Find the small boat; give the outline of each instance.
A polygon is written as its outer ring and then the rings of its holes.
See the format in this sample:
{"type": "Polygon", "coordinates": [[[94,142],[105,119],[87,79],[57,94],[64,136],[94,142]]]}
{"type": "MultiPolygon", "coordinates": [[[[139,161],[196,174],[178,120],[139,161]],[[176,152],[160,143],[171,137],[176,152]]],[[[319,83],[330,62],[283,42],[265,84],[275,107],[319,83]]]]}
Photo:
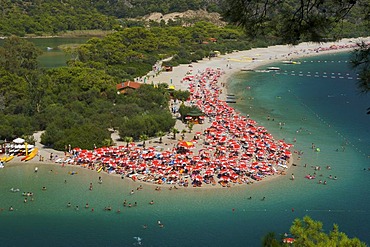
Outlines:
{"type": "Polygon", "coordinates": [[[30,156],[27,155],[25,156],[22,158],[21,157],[21,161],[26,161],[26,159],[30,156]]]}
{"type": "Polygon", "coordinates": [[[281,62],[284,64],[301,64],[301,62],[294,61],[290,60],[286,60],[281,62]]]}
{"type": "Polygon", "coordinates": [[[37,147],[33,149],[31,153],[27,156],[26,155],[25,161],[28,161],[32,159],[36,156],[38,152],[38,148],[37,147]]]}
{"type": "Polygon", "coordinates": [[[47,47],[48,52],[49,51],[54,49],[51,47],[47,47]]]}
{"type": "Polygon", "coordinates": [[[262,73],[267,73],[271,71],[269,70],[254,70],[255,72],[262,73]]]}
{"type": "Polygon", "coordinates": [[[280,70],[280,68],[278,67],[267,67],[268,70],[280,70]]]}
{"type": "Polygon", "coordinates": [[[99,173],[102,171],[103,167],[102,165],[97,171],[99,173]]]}
{"type": "Polygon", "coordinates": [[[14,157],[14,155],[12,155],[8,156],[2,157],[0,161],[3,162],[7,162],[11,161],[14,157]]]}

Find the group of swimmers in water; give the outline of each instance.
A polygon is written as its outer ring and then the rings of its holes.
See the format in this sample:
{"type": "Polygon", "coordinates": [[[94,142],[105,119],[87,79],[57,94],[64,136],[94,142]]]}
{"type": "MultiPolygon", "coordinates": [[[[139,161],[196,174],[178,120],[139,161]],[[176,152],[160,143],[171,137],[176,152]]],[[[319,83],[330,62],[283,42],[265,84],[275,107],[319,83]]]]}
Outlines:
{"type": "MultiPolygon", "coordinates": [[[[316,171],[320,171],[321,169],[321,167],[319,166],[311,166],[312,169],[313,167],[315,171],[314,171],[313,175],[309,174],[305,176],[305,178],[310,179],[315,179],[317,174],[316,175],[316,171]]],[[[336,180],[338,179],[337,176],[328,175],[328,179],[336,180]]],[[[326,185],[327,183],[327,181],[325,179],[324,181],[320,179],[318,182],[318,184],[322,184],[326,185]]],[[[293,173],[292,174],[290,179],[292,180],[295,180],[295,177],[293,173]]],[[[329,165],[327,165],[326,168],[327,170],[331,170],[331,166],[329,165]]],[[[304,164],[305,169],[307,166],[307,164],[304,164]]],[[[318,176],[322,177],[323,175],[321,174],[318,176]]]]}
{"type": "MultiPolygon", "coordinates": [[[[126,199],[123,202],[123,206],[131,208],[131,207],[135,207],[139,204],[135,201],[134,203],[129,202],[128,203],[126,199]]],[[[105,208],[104,206],[104,211],[112,211],[112,207],[110,206],[106,206],[105,208]]],[[[138,191],[142,190],[144,186],[140,185],[135,189],[138,191]]],[[[85,209],[91,208],[90,207],[89,202],[85,204],[85,209]]],[[[93,188],[93,184],[91,183],[90,182],[89,190],[92,190],[93,188]]],[[[135,192],[133,188],[130,192],[130,195],[133,195],[135,192]]],[[[69,201],[67,204],[67,207],[72,207],[72,205],[69,201]]],[[[154,200],[152,200],[148,203],[151,205],[155,204],[154,203],[154,200]]],[[[98,180],[100,184],[102,183],[102,179],[100,176],[98,180]]],[[[79,210],[79,206],[77,204],[75,207],[75,210],[79,210]]],[[[117,213],[119,213],[122,211],[119,209],[118,208],[117,213]]],[[[90,210],[93,212],[94,211],[94,207],[90,210]]],[[[159,187],[158,187],[156,188],[161,188],[159,187]]],[[[65,182],[66,184],[66,179],[65,182]]]]}

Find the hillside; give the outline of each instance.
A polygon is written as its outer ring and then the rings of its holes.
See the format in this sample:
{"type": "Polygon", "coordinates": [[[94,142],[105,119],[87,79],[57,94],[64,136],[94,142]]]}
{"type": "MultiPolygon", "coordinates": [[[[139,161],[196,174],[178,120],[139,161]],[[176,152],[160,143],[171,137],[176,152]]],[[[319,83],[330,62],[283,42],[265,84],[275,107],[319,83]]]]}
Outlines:
{"type": "Polygon", "coordinates": [[[184,25],[186,26],[191,24],[197,21],[203,21],[210,22],[217,26],[225,26],[227,22],[223,22],[221,19],[221,15],[220,14],[215,12],[211,13],[208,12],[204,10],[188,10],[184,12],[177,12],[166,14],[158,13],[158,12],[147,15],[138,19],[146,22],[150,22],[152,21],[160,23],[162,21],[163,21],[167,24],[168,24],[172,21],[174,22],[178,20],[181,20],[184,25]]]}
{"type": "MultiPolygon", "coordinates": [[[[47,0],[28,1],[5,0],[1,2],[0,11],[0,36],[8,36],[12,35],[23,36],[30,34],[39,35],[51,35],[60,34],[61,32],[79,30],[110,30],[119,28],[123,23],[118,19],[134,18],[138,19],[153,13],[163,13],[165,19],[173,19],[178,16],[182,16],[187,19],[187,24],[197,20],[210,20],[213,22],[219,22],[219,14],[210,14],[209,19],[207,12],[213,12],[220,11],[218,5],[221,0],[192,0],[188,1],[182,0],[161,0],[157,1],[149,0],[113,0],[109,1],[95,0],[88,1],[84,0],[80,1],[74,0],[47,0]],[[167,14],[174,16],[167,18],[167,14]],[[185,14],[179,14],[179,12],[185,12],[185,14]],[[187,10],[196,10],[190,12],[187,10]]],[[[158,14],[154,14],[149,18],[154,18],[158,14]]]]}

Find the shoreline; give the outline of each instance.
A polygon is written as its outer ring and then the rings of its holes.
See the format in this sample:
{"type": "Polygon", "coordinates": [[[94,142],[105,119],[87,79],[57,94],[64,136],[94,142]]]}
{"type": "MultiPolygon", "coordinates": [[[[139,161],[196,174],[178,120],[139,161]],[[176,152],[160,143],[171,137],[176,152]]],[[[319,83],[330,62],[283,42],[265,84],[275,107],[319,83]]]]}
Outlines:
{"type": "MultiPolygon", "coordinates": [[[[185,76],[189,75],[189,71],[193,71],[197,70],[199,72],[208,68],[217,68],[223,71],[218,80],[221,84],[219,99],[226,99],[227,89],[227,80],[235,73],[240,71],[245,68],[252,69],[271,63],[283,60],[294,59],[331,53],[342,52],[353,49],[336,49],[317,52],[314,50],[321,46],[317,44],[303,43],[294,47],[288,46],[278,46],[263,48],[258,48],[246,51],[241,51],[234,53],[225,55],[207,60],[206,59],[190,65],[181,65],[173,68],[173,72],[162,72],[157,76],[153,78],[153,83],[166,82],[171,81],[176,89],[186,90],[189,86],[190,83],[182,80],[185,76]],[[253,56],[257,56],[259,60],[249,60],[253,56]],[[255,52],[262,53],[262,55],[257,53],[255,52]],[[226,70],[221,69],[226,67],[226,70]]],[[[39,145],[39,155],[42,155],[47,158],[47,155],[51,153],[56,154],[60,157],[63,157],[63,152],[59,152],[51,149],[46,149],[39,145]]],[[[194,125],[193,132],[203,131],[212,125],[206,121],[203,125],[198,124],[194,125]]],[[[259,184],[264,181],[270,181],[280,176],[265,176],[263,180],[252,184],[251,185],[259,184]]],[[[351,38],[337,42],[330,42],[330,45],[334,43],[338,45],[347,44],[351,38]]],[[[288,167],[285,172],[291,168],[294,161],[297,161],[297,156],[293,155],[296,157],[290,159],[288,167]]],[[[176,125],[179,130],[187,127],[177,119],[176,125]]],[[[205,184],[200,189],[209,188],[223,188],[219,186],[209,186],[205,184]]],[[[27,163],[42,164],[50,163],[48,162],[44,162],[33,160],[27,163]]],[[[189,133],[185,133],[185,140],[186,140],[195,134],[189,133]]],[[[157,186],[156,184],[138,181],[142,184],[157,186]]],[[[165,184],[164,187],[174,186],[169,184],[165,184]]],[[[231,187],[239,186],[239,184],[233,184],[231,187]]],[[[169,142],[171,146],[174,142],[169,142]]],[[[51,160],[50,164],[55,164],[51,160]]],[[[18,162],[14,159],[13,163],[18,162]]]]}

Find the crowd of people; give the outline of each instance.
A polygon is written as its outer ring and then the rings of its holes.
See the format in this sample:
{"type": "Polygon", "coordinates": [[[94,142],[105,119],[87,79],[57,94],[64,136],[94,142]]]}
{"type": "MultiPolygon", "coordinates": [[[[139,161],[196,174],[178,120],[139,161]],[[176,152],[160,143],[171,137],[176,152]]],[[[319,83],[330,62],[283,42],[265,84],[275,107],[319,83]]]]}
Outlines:
{"type": "Polygon", "coordinates": [[[277,174],[287,168],[292,154],[290,150],[292,145],[287,143],[283,140],[276,140],[262,126],[258,126],[255,121],[238,113],[221,98],[223,84],[219,81],[224,71],[208,68],[192,76],[187,76],[186,80],[191,94],[187,104],[196,106],[204,113],[204,117],[209,120],[209,126],[202,133],[197,132],[192,140],[182,140],[167,150],[159,150],[155,147],[140,147],[133,142],[123,146],[95,148],[94,150],[82,150],[78,148],[71,149],[72,158],[62,161],[82,166],[102,172],[121,174],[122,178],[129,177],[134,180],[158,184],[169,184],[187,187],[187,186],[200,187],[205,184],[215,185],[219,184],[224,187],[236,184],[246,184],[261,180],[265,177],[277,174]]]}

